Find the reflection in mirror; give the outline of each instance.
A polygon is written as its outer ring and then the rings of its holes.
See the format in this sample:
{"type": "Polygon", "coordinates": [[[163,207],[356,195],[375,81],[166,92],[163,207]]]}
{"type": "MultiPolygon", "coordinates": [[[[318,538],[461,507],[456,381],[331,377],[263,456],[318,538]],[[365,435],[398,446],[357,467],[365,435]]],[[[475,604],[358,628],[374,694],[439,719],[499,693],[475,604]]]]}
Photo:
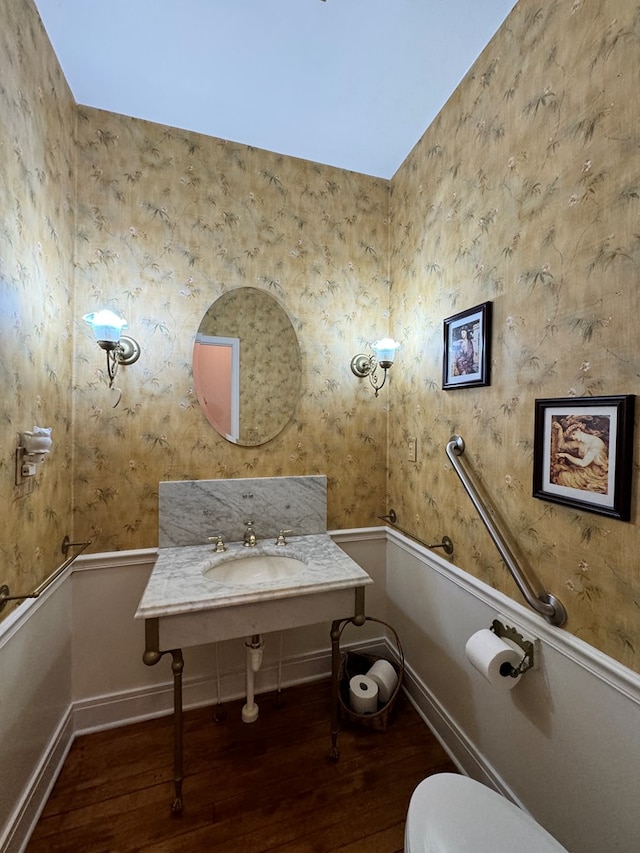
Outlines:
{"type": "Polygon", "coordinates": [[[273,438],[287,425],[294,413],[300,391],[301,375],[300,349],[295,331],[285,311],[269,293],[253,288],[237,288],[224,294],[213,303],[202,318],[195,340],[193,355],[193,371],[196,394],[205,416],[218,433],[231,442],[243,446],[254,446],[266,443],[273,438]]]}

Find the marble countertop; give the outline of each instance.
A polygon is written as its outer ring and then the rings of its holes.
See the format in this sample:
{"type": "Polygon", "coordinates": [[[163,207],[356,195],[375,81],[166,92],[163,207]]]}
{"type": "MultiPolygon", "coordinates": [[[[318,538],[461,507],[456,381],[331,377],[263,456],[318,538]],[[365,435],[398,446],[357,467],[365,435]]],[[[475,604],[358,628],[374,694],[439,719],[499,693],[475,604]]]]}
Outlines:
{"type": "Polygon", "coordinates": [[[259,541],[255,547],[247,548],[241,542],[227,543],[227,551],[218,554],[212,545],[193,545],[159,548],[157,559],[135,615],[139,619],[181,614],[309,594],[367,585],[373,582],[369,575],[325,533],[290,537],[286,546],[276,546],[272,539],[259,541]],[[268,554],[299,559],[307,565],[297,576],[247,586],[220,582],[205,576],[204,572],[219,564],[231,560],[261,554],[268,554]]]}

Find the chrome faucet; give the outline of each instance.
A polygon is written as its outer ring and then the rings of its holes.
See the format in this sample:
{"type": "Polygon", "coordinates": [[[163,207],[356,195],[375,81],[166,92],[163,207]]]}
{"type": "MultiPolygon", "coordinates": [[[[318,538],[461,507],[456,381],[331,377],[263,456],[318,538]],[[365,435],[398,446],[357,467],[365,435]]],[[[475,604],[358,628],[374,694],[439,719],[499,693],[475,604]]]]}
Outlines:
{"type": "Polygon", "coordinates": [[[280,531],[275,543],[278,546],[283,546],[287,545],[286,536],[287,535],[293,532],[291,529],[285,530],[280,530],[280,531]]]}
{"type": "Polygon", "coordinates": [[[218,553],[225,552],[227,550],[225,545],[223,539],[222,535],[215,535],[217,536],[207,537],[208,541],[215,543],[215,547],[214,551],[218,553]]]}
{"type": "Polygon", "coordinates": [[[246,529],[244,535],[243,542],[245,547],[253,547],[256,545],[257,539],[255,532],[253,528],[253,521],[245,521],[246,529]]]}

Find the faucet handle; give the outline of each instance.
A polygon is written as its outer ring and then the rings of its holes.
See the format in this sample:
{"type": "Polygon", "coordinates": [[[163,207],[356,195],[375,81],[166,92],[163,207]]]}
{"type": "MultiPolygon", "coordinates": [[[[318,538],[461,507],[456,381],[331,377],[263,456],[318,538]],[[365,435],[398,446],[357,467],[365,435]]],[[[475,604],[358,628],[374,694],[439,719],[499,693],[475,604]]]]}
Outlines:
{"type": "Polygon", "coordinates": [[[275,544],[281,546],[288,545],[285,537],[293,532],[290,528],[287,530],[280,530],[280,531],[275,544]]]}
{"type": "Polygon", "coordinates": [[[216,546],[214,550],[219,553],[226,551],[226,547],[224,544],[222,535],[217,535],[215,536],[207,537],[207,540],[211,542],[215,542],[216,546]]]}
{"type": "Polygon", "coordinates": [[[244,534],[243,541],[244,546],[251,547],[255,546],[257,539],[255,532],[253,528],[253,521],[245,521],[246,529],[244,534]]]}

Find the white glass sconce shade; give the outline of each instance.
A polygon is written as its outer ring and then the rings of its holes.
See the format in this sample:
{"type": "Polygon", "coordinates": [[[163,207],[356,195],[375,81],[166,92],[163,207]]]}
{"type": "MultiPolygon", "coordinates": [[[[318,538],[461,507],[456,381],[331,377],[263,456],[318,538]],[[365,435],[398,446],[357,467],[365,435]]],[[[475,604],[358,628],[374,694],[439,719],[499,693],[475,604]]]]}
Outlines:
{"type": "Polygon", "coordinates": [[[84,315],[83,319],[91,326],[95,335],[96,339],[100,345],[107,344],[107,346],[102,348],[113,349],[120,340],[122,329],[127,327],[127,322],[110,310],[102,310],[84,315]]]}
{"type": "MultiPolygon", "coordinates": [[[[109,379],[109,387],[113,388],[113,383],[120,365],[131,365],[137,361],[141,352],[139,344],[132,338],[122,335],[122,329],[127,327],[127,320],[107,309],[83,315],[83,319],[92,328],[99,346],[106,351],[107,361],[107,371],[109,379]]],[[[120,399],[119,395],[114,406],[117,406],[120,399]]]]}
{"type": "Polygon", "coordinates": [[[370,355],[359,353],[352,358],[350,366],[353,373],[360,378],[368,377],[377,397],[380,390],[385,383],[388,369],[394,364],[396,351],[400,348],[400,344],[390,338],[384,338],[375,342],[372,346],[374,354],[370,355]],[[379,366],[384,372],[380,382],[377,372],[379,366]]]}
{"type": "Polygon", "coordinates": [[[400,348],[400,344],[390,338],[383,338],[374,343],[372,347],[378,364],[385,369],[388,369],[393,363],[395,359],[395,352],[400,348]]]}

